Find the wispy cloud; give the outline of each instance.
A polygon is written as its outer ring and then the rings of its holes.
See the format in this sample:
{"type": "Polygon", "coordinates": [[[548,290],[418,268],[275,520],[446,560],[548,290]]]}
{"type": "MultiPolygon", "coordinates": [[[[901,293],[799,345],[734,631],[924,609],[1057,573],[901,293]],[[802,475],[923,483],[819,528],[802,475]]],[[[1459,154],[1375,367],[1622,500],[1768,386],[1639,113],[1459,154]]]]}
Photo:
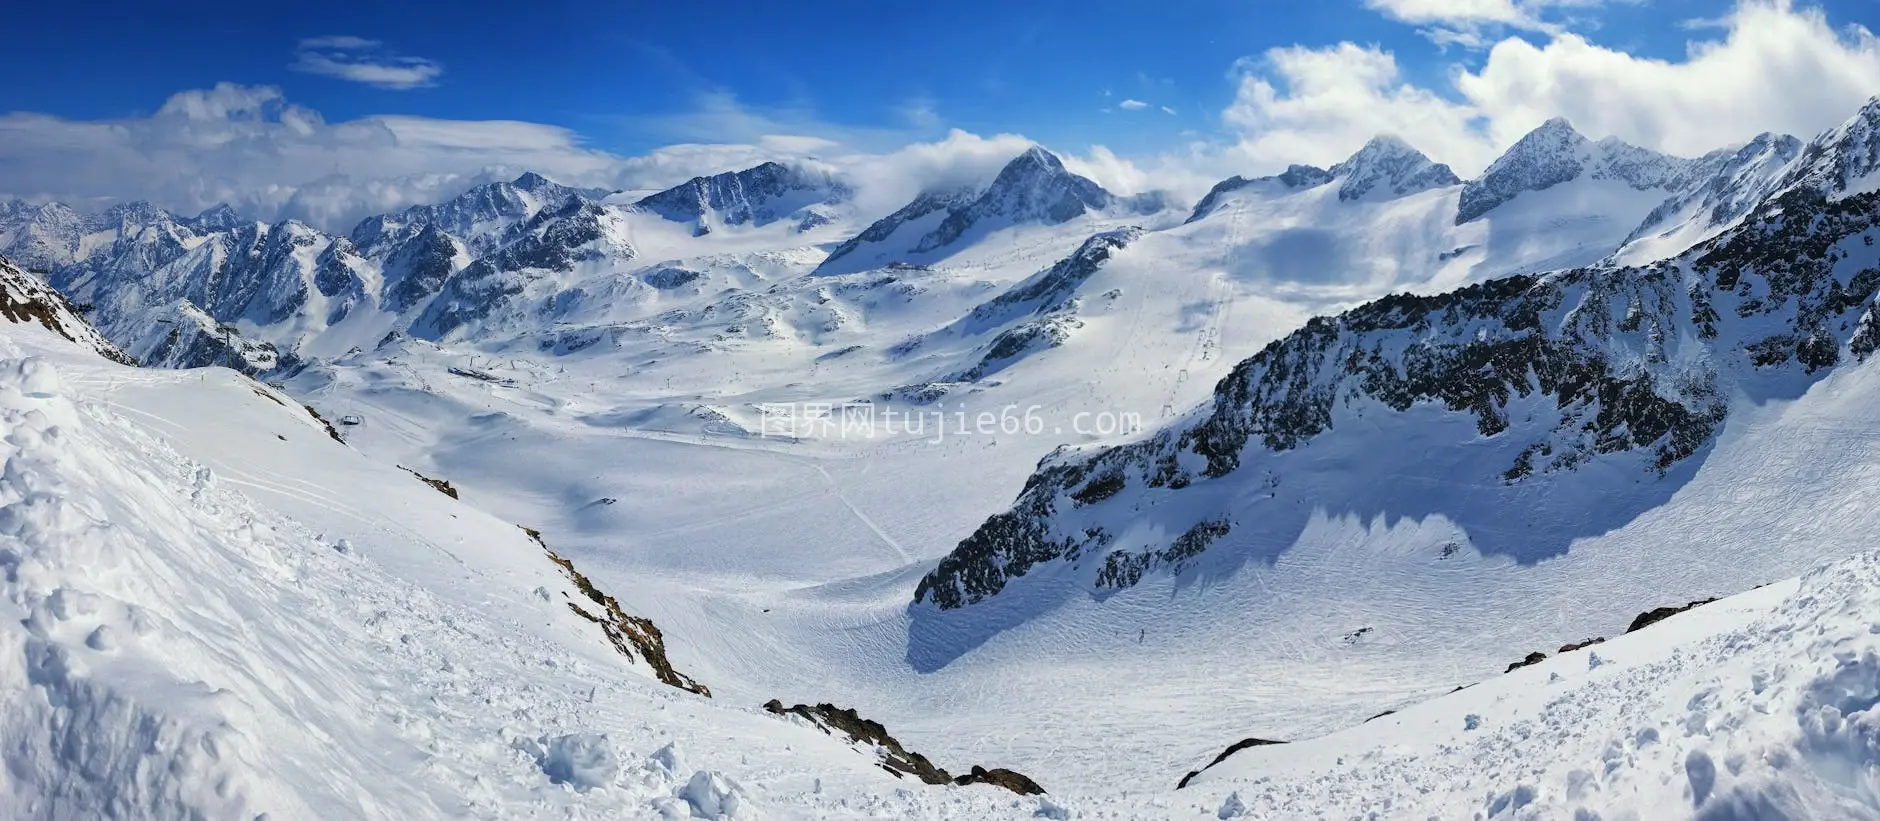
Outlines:
{"type": "Polygon", "coordinates": [[[436,80],[443,72],[443,66],[436,61],[398,54],[379,41],[350,35],[329,35],[303,39],[298,44],[290,70],[352,81],[390,90],[406,90],[434,85],[436,80]]]}
{"type": "Polygon", "coordinates": [[[903,121],[913,128],[923,130],[931,130],[939,128],[944,122],[938,112],[934,100],[923,96],[910,99],[897,108],[897,112],[903,121]]]}
{"type": "Polygon", "coordinates": [[[1163,112],[1170,115],[1176,115],[1177,111],[1171,107],[1165,105],[1160,107],[1163,112]]]}
{"type": "Polygon", "coordinates": [[[1419,32],[1440,46],[1456,45],[1477,50],[1489,45],[1496,31],[1518,30],[1557,35],[1566,32],[1567,26],[1561,18],[1563,14],[1585,13],[1606,4],[1607,0],[1365,0],[1366,6],[1398,21],[1423,27],[1419,32]]]}
{"type": "Polygon", "coordinates": [[[1124,110],[1140,110],[1149,107],[1149,103],[1134,99],[1125,99],[1117,105],[1124,110]]]}

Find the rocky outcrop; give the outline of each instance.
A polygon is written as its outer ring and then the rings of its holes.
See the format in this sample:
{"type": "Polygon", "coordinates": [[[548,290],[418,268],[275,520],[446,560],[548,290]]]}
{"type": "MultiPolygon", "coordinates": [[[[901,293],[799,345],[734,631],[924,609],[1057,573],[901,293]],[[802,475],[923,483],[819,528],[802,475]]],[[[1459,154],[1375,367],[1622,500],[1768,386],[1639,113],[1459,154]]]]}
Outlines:
{"type": "Polygon", "coordinates": [[[617,600],[599,589],[567,559],[547,547],[539,531],[524,527],[523,531],[543,549],[551,561],[556,564],[587,600],[588,607],[577,601],[569,601],[568,606],[578,616],[599,626],[612,646],[629,660],[637,659],[647,664],[659,681],[670,686],[707,697],[712,696],[709,688],[674,668],[667,656],[663,633],[651,620],[626,613],[617,600]]]}
{"type": "Polygon", "coordinates": [[[1433,162],[1426,156],[1400,139],[1392,136],[1379,136],[1369,142],[1350,158],[1329,169],[1330,176],[1339,182],[1339,199],[1345,201],[1401,197],[1427,190],[1461,184],[1460,180],[1447,165],[1433,162]]]}
{"type": "Polygon", "coordinates": [[[1194,778],[1200,775],[1203,771],[1221,763],[1233,755],[1246,749],[1261,746],[1279,745],[1286,742],[1253,737],[1244,739],[1231,745],[1225,749],[1201,769],[1189,772],[1177,783],[1177,789],[1185,788],[1194,778]]]}
{"type": "Polygon", "coordinates": [[[1205,522],[1232,523],[1231,511],[1161,504],[1194,519],[1157,521],[1166,543],[1116,545],[1109,526],[1145,492],[1168,493],[1209,481],[1252,485],[1280,478],[1244,466],[1334,434],[1338,416],[1357,406],[1399,415],[1427,405],[1467,416],[1480,439],[1504,443],[1511,459],[1472,481],[1515,485],[1602,459],[1660,477],[1702,450],[1721,428],[1739,384],[1761,380],[1788,385],[1818,377],[1845,359],[1866,357],[1880,345],[1880,266],[1855,264],[1880,234],[1880,192],[1840,196],[1828,188],[1797,185],[1764,200],[1734,227],[1674,258],[1639,266],[1598,265],[1541,276],[1510,276],[1437,296],[1395,295],[1307,325],[1239,364],[1217,384],[1209,406],[1145,440],[1120,447],[1055,454],[1042,461],[1010,510],[990,517],[922,578],[914,603],[950,611],[1000,594],[1011,582],[1044,567],[1069,569],[1088,559],[1098,567],[1080,578],[1092,593],[1133,585],[1154,571],[1179,572],[1212,542],[1193,529],[1205,522]]]}
{"type": "Polygon", "coordinates": [[[29,323],[36,324],[66,339],[89,348],[105,358],[126,365],[136,365],[135,361],[106,339],[85,321],[78,306],[36,276],[23,270],[4,258],[0,258],[0,317],[14,323],[29,323]]]}
{"type": "Polygon", "coordinates": [[[923,755],[908,750],[879,723],[862,717],[853,708],[840,708],[826,702],[814,706],[799,704],[786,708],[780,700],[773,699],[763,706],[774,715],[800,717],[830,735],[840,734],[856,745],[873,750],[880,756],[879,766],[898,778],[910,775],[930,785],[953,785],[988,784],[1004,788],[1020,795],[1036,795],[1046,793],[1035,781],[1017,772],[1005,769],[987,769],[976,764],[965,774],[955,777],[933,764],[923,755]]]}
{"type": "Polygon", "coordinates": [[[1706,604],[1714,602],[1717,598],[1713,597],[1687,603],[1681,606],[1669,606],[1655,608],[1637,615],[1624,632],[1629,633],[1640,630],[1678,614],[1706,604]]]}
{"type": "Polygon", "coordinates": [[[1229,194],[1252,187],[1266,185],[1285,191],[1304,189],[1326,184],[1333,180],[1333,174],[1327,170],[1307,165],[1293,164],[1280,174],[1249,179],[1237,175],[1214,185],[1195,207],[1185,223],[1195,222],[1215,212],[1229,194]]]}
{"type": "Polygon", "coordinates": [[[829,218],[812,207],[843,202],[854,196],[851,188],[825,171],[786,166],[772,161],[748,169],[694,178],[675,187],[641,199],[634,206],[672,221],[692,223],[695,234],[709,234],[715,225],[763,225],[793,216],[801,231],[826,223],[829,218]]]}
{"type": "Polygon", "coordinates": [[[950,213],[935,229],[914,245],[914,252],[931,251],[954,243],[974,227],[983,223],[1011,224],[1026,223],[1060,224],[1090,212],[1107,209],[1114,201],[1112,195],[1095,182],[1067,171],[1055,154],[1034,146],[1006,165],[985,191],[971,203],[950,213]]]}
{"type": "Polygon", "coordinates": [[[871,224],[860,233],[838,245],[818,267],[817,274],[842,272],[838,263],[867,247],[887,242],[906,226],[923,220],[937,214],[948,214],[971,203],[977,197],[977,190],[972,188],[955,188],[921,193],[906,205],[887,216],[871,224]]]}
{"type": "Polygon", "coordinates": [[[1487,168],[1481,176],[1464,184],[1455,221],[1459,225],[1473,220],[1527,192],[1537,192],[1581,178],[1618,180],[1637,190],[1672,189],[1694,168],[1695,161],[1664,155],[1610,138],[1594,142],[1579,134],[1564,118],[1552,118],[1526,135],[1487,168]]]}

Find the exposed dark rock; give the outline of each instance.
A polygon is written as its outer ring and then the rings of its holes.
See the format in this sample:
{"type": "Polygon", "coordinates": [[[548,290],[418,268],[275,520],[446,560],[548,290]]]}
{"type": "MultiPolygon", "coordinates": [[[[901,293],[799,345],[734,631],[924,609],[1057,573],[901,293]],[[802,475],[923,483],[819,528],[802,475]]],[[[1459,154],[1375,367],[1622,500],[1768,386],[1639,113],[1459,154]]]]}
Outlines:
{"type": "Polygon", "coordinates": [[[962,786],[978,783],[988,784],[1004,788],[1020,795],[1042,795],[1046,791],[1030,778],[1011,770],[1000,768],[988,770],[975,764],[969,773],[954,778],[953,783],[962,786]]]}
{"type": "Polygon", "coordinates": [[[1547,654],[1537,651],[1528,654],[1523,660],[1512,663],[1506,668],[1505,672],[1513,672],[1514,670],[1540,663],[1547,658],[1547,654]]]}
{"type": "MultiPolygon", "coordinates": [[[[1843,350],[1862,357],[1880,343],[1880,269],[1848,266],[1838,245],[1880,233],[1880,192],[1830,199],[1818,190],[1801,186],[1761,203],[1742,223],[1672,259],[1636,267],[1593,266],[1546,275],[1506,277],[1439,295],[1392,295],[1332,317],[1320,317],[1240,363],[1218,383],[1208,412],[1131,444],[1044,459],[1009,510],[991,517],[937,564],[916,587],[915,601],[947,610],[980,602],[1036,568],[1111,550],[1111,534],[1092,526],[1114,505],[1134,503],[1134,493],[1108,494],[1120,475],[1128,488],[1177,489],[1235,474],[1250,453],[1291,451],[1331,431],[1336,410],[1362,401],[1397,412],[1428,404],[1472,416],[1479,436],[1524,441],[1506,467],[1481,479],[1516,485],[1537,476],[1569,471],[1605,455],[1636,453],[1638,468],[1661,477],[1705,448],[1724,424],[1735,379],[1759,379],[1758,372],[1791,369],[1798,375],[1819,375],[1843,362],[1843,350]],[[1511,420],[1509,405],[1520,398],[1546,398],[1542,414],[1511,420]]],[[[1192,530],[1189,544],[1130,546],[1107,556],[1092,590],[1130,586],[1158,567],[1180,572],[1183,556],[1213,541],[1192,530]]]]}
{"type": "Polygon", "coordinates": [[[459,499],[459,492],[446,480],[428,477],[412,469],[399,465],[400,469],[404,470],[436,490],[454,499],[459,499]]]}
{"type": "Polygon", "coordinates": [[[883,768],[899,777],[904,774],[913,775],[928,784],[949,784],[953,779],[949,774],[918,753],[906,750],[880,723],[861,717],[853,708],[839,708],[826,702],[813,706],[799,704],[786,709],[779,700],[773,699],[764,705],[767,711],[780,715],[797,714],[832,735],[838,730],[853,742],[878,747],[887,752],[882,761],[883,768]]]}
{"type": "Polygon", "coordinates": [[[59,292],[37,277],[0,258],[0,316],[13,323],[36,323],[68,340],[87,346],[102,356],[118,363],[133,366],[138,364],[87,323],[78,308],[59,292]]]}
{"type": "Polygon", "coordinates": [[[1644,628],[1670,617],[1702,605],[1717,601],[1716,597],[1691,602],[1681,606],[1674,606],[1660,607],[1641,613],[1635,617],[1625,632],[1630,633],[1644,628]]]}
{"type": "Polygon", "coordinates": [[[1312,166],[1294,164],[1281,174],[1250,179],[1237,176],[1229,178],[1215,185],[1196,206],[1186,222],[1191,223],[1204,218],[1219,208],[1222,200],[1230,193],[1261,183],[1276,183],[1288,189],[1301,189],[1315,187],[1332,181],[1333,177],[1330,171],[1312,166]]]}
{"type": "Polygon", "coordinates": [[[920,754],[908,750],[879,723],[862,717],[853,708],[839,708],[827,702],[812,706],[799,704],[786,708],[780,700],[772,699],[763,706],[767,711],[779,715],[798,715],[827,733],[835,735],[838,731],[853,743],[879,749],[884,753],[880,766],[897,777],[911,775],[931,785],[984,783],[1002,787],[1021,795],[1044,794],[1043,788],[1026,776],[1007,769],[987,769],[975,764],[968,773],[955,778],[920,754]]]}
{"type": "Polygon", "coordinates": [[[1231,756],[1241,751],[1253,747],[1283,744],[1287,742],[1251,737],[1232,744],[1220,753],[1211,761],[1199,770],[1191,771],[1178,782],[1177,789],[1185,788],[1191,780],[1207,769],[1219,764],[1231,756]]]}
{"type": "Polygon", "coordinates": [[[1564,644],[1559,648],[1558,653],[1563,653],[1571,652],[1598,644],[1603,643],[1606,639],[1603,637],[1595,637],[1586,639],[1580,642],[1564,644]]]}
{"type": "Polygon", "coordinates": [[[568,560],[547,547],[539,531],[522,526],[523,531],[538,544],[590,602],[598,608],[598,612],[591,612],[576,601],[568,601],[569,608],[579,616],[599,626],[616,650],[630,660],[637,658],[644,660],[662,683],[707,697],[712,696],[709,688],[675,669],[668,658],[662,632],[651,620],[626,613],[616,599],[600,590],[568,560]]]}
{"type": "MultiPolygon", "coordinates": [[[[709,234],[712,220],[727,225],[762,225],[778,220],[809,203],[805,199],[826,202],[840,202],[852,195],[849,187],[824,173],[768,162],[745,170],[698,177],[667,190],[638,200],[636,206],[669,220],[695,223],[696,234],[709,234]]],[[[805,216],[809,228],[817,222],[805,216]]]]}
{"type": "MultiPolygon", "coordinates": [[[[331,422],[326,419],[310,404],[303,404],[302,406],[310,416],[321,424],[330,438],[339,443],[345,444],[345,440],[331,422]]],[[[456,499],[456,492],[444,481],[440,490],[456,499]]],[[[425,479],[428,484],[434,480],[425,479]]]]}

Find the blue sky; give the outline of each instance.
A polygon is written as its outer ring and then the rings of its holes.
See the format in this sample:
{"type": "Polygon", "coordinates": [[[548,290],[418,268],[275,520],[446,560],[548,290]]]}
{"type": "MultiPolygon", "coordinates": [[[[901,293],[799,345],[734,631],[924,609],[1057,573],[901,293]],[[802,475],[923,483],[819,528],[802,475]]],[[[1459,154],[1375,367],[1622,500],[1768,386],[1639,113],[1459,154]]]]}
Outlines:
{"type": "MultiPolygon", "coordinates": [[[[669,142],[744,139],[710,118],[693,117],[704,101],[729,99],[780,124],[820,123],[893,132],[934,132],[944,125],[981,133],[1015,131],[1069,147],[1099,143],[1133,154],[1180,140],[1181,131],[1211,131],[1236,90],[1228,74],[1238,59],[1290,44],[1375,43],[1396,54],[1409,82],[1436,86],[1453,65],[1480,62],[1481,52],[1438,44],[1409,25],[1356,1],[1186,0],[1159,4],[1140,0],[954,0],[946,3],[844,2],[592,3],[149,4],[34,3],[12,13],[15,36],[0,53],[0,76],[14,77],[0,93],[0,110],[26,110],[88,120],[147,114],[178,89],[209,87],[220,81],[279,86],[291,100],[338,120],[388,112],[457,119],[515,119],[566,126],[607,150],[635,154],[669,142]],[[428,85],[396,91],[294,70],[299,40],[331,34],[373,39],[395,54],[430,61],[442,70],[428,85]],[[1149,104],[1133,111],[1116,107],[1129,98],[1149,104]]],[[[1677,57],[1690,34],[1684,21],[1720,16],[1730,5],[1716,0],[1654,0],[1567,11],[1591,40],[1641,56],[1677,57]]],[[[1873,0],[1826,2],[1830,18],[1850,23],[1877,12],[1873,0]]]]}
{"type": "Polygon", "coordinates": [[[1196,191],[1231,173],[1263,173],[1296,161],[1330,165],[1377,133],[1395,133],[1468,176],[1547,116],[1566,115],[1585,132],[1691,156],[1771,129],[1808,136],[1843,119],[1880,88],[1880,0],[1172,0],[1013,0],[764,2],[399,3],[247,3],[34,3],[9,12],[10,37],[0,54],[0,195],[97,203],[140,196],[180,210],[227,200],[256,215],[330,222],[448,194],[455,187],[525,168],[584,185],[657,186],[759,160],[813,154],[907,186],[978,169],[1035,139],[1112,188],[1196,191]]]}

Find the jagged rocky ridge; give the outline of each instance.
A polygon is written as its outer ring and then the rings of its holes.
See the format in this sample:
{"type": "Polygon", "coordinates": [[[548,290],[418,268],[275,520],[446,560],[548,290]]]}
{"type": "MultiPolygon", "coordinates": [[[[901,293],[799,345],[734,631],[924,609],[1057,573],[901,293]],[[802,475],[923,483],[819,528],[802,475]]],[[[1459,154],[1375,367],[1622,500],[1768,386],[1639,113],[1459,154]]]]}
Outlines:
{"type": "Polygon", "coordinates": [[[676,222],[691,222],[697,235],[710,234],[714,225],[762,225],[790,217],[800,231],[826,224],[828,217],[813,206],[840,204],[853,196],[853,190],[828,172],[768,162],[749,169],[694,178],[678,186],[639,200],[635,206],[676,222]]]}
{"type": "Polygon", "coordinates": [[[1485,170],[1482,176],[1466,183],[1460,197],[1456,224],[1469,222],[1526,192],[1543,190],[1587,176],[1595,180],[1617,180],[1637,190],[1678,190],[1699,165],[1698,161],[1673,157],[1628,144],[1611,137],[1594,142],[1579,134],[1564,118],[1553,118],[1523,137],[1485,170]]]}
{"type": "Polygon", "coordinates": [[[1167,195],[1155,192],[1120,198],[1090,179],[1068,171],[1057,156],[1035,145],[1006,164],[984,190],[956,189],[923,192],[907,205],[877,222],[833,250],[816,271],[823,274],[840,273],[943,255],[974,234],[1018,224],[1059,225],[1091,213],[1147,214],[1168,207],[1167,195]]]}
{"type": "Polygon", "coordinates": [[[1203,219],[1217,210],[1221,202],[1228,194],[1253,186],[1263,184],[1274,184],[1289,190],[1311,188],[1331,182],[1333,177],[1330,171],[1309,165],[1293,164],[1280,174],[1249,179],[1237,175],[1214,185],[1196,206],[1185,222],[1190,223],[1203,219]]]}
{"type": "Polygon", "coordinates": [[[1020,795],[1043,795],[1046,791],[1030,778],[1014,771],[1002,768],[988,769],[975,764],[967,774],[954,777],[917,752],[909,751],[879,723],[862,717],[853,708],[839,708],[827,702],[813,706],[800,704],[785,708],[780,700],[773,699],[764,705],[766,711],[779,716],[797,716],[832,736],[839,732],[857,745],[873,749],[880,758],[879,767],[898,778],[911,775],[930,785],[967,785],[981,783],[1002,787],[1020,795]]]}
{"type": "Polygon", "coordinates": [[[113,361],[128,365],[136,363],[88,324],[81,315],[81,309],[47,283],[4,258],[0,258],[0,316],[13,323],[35,323],[69,340],[84,346],[113,361]]]}
{"type": "Polygon", "coordinates": [[[1399,197],[1427,190],[1461,184],[1460,180],[1447,165],[1435,163],[1426,156],[1400,139],[1392,136],[1379,136],[1370,141],[1349,159],[1332,167],[1328,172],[1331,179],[1340,180],[1339,197],[1343,202],[1375,197],[1399,197]]]}
{"type": "MultiPolygon", "coordinates": [[[[1145,487],[1179,491],[1197,483],[1256,480],[1239,474],[1250,453],[1288,451],[1330,434],[1342,409],[1369,404],[1397,413],[1428,405],[1471,416],[1479,436],[1513,443],[1514,458],[1477,482],[1521,483],[1538,474],[1571,471],[1593,459],[1624,456],[1646,474],[1666,472],[1710,443],[1729,412],[1728,398],[1737,384],[1783,373],[1814,379],[1846,358],[1864,358],[1880,346],[1880,314],[1873,305],[1880,274],[1874,243],[1880,232],[1880,192],[1840,195],[1847,188],[1810,184],[1806,170],[1835,162],[1816,159],[1732,228],[1674,258],[1639,266],[1598,265],[1541,276],[1514,276],[1435,296],[1392,296],[1308,325],[1241,363],[1216,386],[1211,406],[1146,440],[1108,450],[1046,457],[1011,509],[988,519],[920,581],[915,603],[950,610],[985,600],[1026,574],[1090,564],[1084,583],[1094,590],[1128,587],[1153,572],[1176,573],[1232,529],[1232,509],[1200,515],[1161,545],[1115,545],[1105,516],[1145,487]],[[1541,400],[1552,412],[1518,420],[1507,412],[1515,401],[1541,400]]],[[[1846,129],[1823,136],[1806,155],[1836,156],[1829,143],[1846,129]]],[[[1865,143],[1838,150],[1864,157],[1865,143]]]]}

